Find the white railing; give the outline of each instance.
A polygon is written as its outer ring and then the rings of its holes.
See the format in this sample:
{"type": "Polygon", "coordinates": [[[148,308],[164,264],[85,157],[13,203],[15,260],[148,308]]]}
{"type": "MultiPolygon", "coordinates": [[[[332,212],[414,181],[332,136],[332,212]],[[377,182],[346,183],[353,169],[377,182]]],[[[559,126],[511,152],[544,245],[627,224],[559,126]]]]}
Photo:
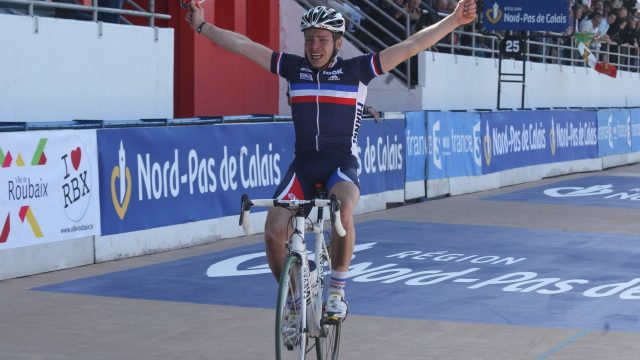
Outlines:
{"type": "Polygon", "coordinates": [[[82,5],[54,2],[50,0],[1,0],[0,4],[4,5],[11,4],[15,5],[17,10],[25,9],[25,15],[36,16],[44,13],[53,17],[54,13],[48,14],[47,11],[55,11],[56,9],[67,10],[74,10],[91,16],[86,20],[98,21],[99,17],[98,15],[102,13],[113,14],[119,14],[125,23],[130,23],[125,19],[122,16],[128,16],[148,18],[150,27],[156,27],[156,19],[166,20],[172,17],[167,14],[155,13],[155,0],[148,0],[148,9],[145,9],[131,0],[126,0],[126,3],[138,10],[119,9],[107,7],[102,7],[98,6],[98,0],[91,0],[92,5],[82,5]]]}

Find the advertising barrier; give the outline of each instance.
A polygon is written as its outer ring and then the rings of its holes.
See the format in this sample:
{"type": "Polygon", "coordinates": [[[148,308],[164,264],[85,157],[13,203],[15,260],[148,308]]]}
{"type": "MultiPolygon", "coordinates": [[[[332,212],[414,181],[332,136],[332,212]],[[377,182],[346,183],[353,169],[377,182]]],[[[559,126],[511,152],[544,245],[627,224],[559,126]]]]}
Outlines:
{"type": "Polygon", "coordinates": [[[640,108],[635,108],[637,109],[632,109],[628,110],[631,120],[631,140],[632,152],[640,152],[640,108]]]}
{"type": "Polygon", "coordinates": [[[293,128],[291,123],[270,123],[266,124],[250,124],[105,130],[98,132],[98,145],[100,152],[100,181],[103,235],[119,233],[234,215],[239,212],[239,199],[244,192],[255,198],[271,197],[293,157],[293,128]]]}
{"type": "Polygon", "coordinates": [[[482,113],[483,169],[484,174],[516,168],[555,162],[593,158],[598,156],[598,133],[599,129],[593,112],[579,111],[520,111],[510,112],[482,113]]]}
{"type": "Polygon", "coordinates": [[[405,123],[403,119],[390,119],[379,122],[369,121],[362,121],[360,129],[358,143],[358,155],[360,163],[359,176],[361,195],[371,194],[403,189],[405,178],[405,123]]]}
{"type": "MultiPolygon", "coordinates": [[[[189,127],[171,127],[104,130],[98,132],[101,178],[102,235],[108,235],[228,216],[237,214],[240,196],[245,193],[254,198],[267,198],[272,196],[293,158],[294,135],[292,123],[264,123],[189,127]]],[[[404,120],[388,120],[383,122],[364,121],[361,125],[358,148],[360,167],[361,194],[366,195],[404,188],[404,120]]]]}
{"type": "Polygon", "coordinates": [[[406,182],[419,181],[423,181],[427,179],[426,172],[427,162],[427,158],[429,151],[429,140],[426,132],[427,128],[426,123],[426,113],[422,111],[417,112],[406,112],[406,127],[405,131],[406,143],[406,182]]]}
{"type": "Polygon", "coordinates": [[[78,131],[57,131],[5,133],[0,134],[0,230],[0,250],[96,235],[100,232],[98,171],[96,141],[96,133],[92,130],[78,131]]]}
{"type": "Polygon", "coordinates": [[[548,113],[551,115],[549,137],[551,156],[549,162],[557,162],[596,158],[598,157],[597,124],[597,117],[595,112],[589,111],[557,111],[548,113]]]}
{"type": "Polygon", "coordinates": [[[481,135],[480,116],[476,113],[430,112],[427,115],[427,129],[429,136],[428,179],[439,179],[463,176],[482,175],[481,144],[481,135]]]}
{"type": "Polygon", "coordinates": [[[597,112],[598,126],[598,136],[599,156],[603,157],[606,156],[630,153],[632,149],[632,132],[631,117],[628,110],[620,109],[614,110],[600,110],[597,112]]]}
{"type": "MultiPolygon", "coordinates": [[[[270,198],[294,156],[294,131],[292,123],[271,122],[167,127],[15,132],[0,133],[0,250],[15,249],[29,253],[29,260],[15,260],[21,264],[29,261],[43,266],[15,268],[0,277],[23,275],[89,263],[98,259],[111,259],[196,244],[197,231],[177,241],[170,235],[158,240],[159,230],[91,242],[83,239],[95,235],[111,235],[175,225],[170,231],[200,228],[198,234],[210,233],[202,222],[191,228],[190,222],[218,219],[224,224],[237,223],[226,217],[238,215],[240,197],[244,192],[255,198],[270,198]],[[79,242],[52,254],[49,247],[39,247],[46,257],[35,257],[29,246],[73,239],[79,242]]],[[[613,165],[633,163],[640,153],[640,109],[614,109],[595,111],[516,111],[487,113],[439,112],[410,112],[401,118],[362,121],[356,130],[359,134],[357,150],[363,210],[382,209],[389,203],[431,195],[468,193],[553,174],[597,168],[577,165],[572,161],[593,159],[601,163],[608,159],[613,165]],[[530,166],[569,162],[565,165],[526,169],[530,166]],[[539,171],[534,176],[518,177],[520,173],[539,171]],[[632,152],[633,156],[610,156],[632,152]]],[[[606,196],[628,200],[635,199],[635,188],[606,196]]]]}

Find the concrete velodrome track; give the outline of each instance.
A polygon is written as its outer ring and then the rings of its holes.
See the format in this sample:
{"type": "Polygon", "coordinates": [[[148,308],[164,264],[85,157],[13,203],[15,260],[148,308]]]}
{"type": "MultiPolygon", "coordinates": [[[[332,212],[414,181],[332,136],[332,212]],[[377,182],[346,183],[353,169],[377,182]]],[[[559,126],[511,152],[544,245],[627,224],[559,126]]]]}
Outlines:
{"type": "MultiPolygon", "coordinates": [[[[638,359],[640,355],[640,194],[640,164],[594,173],[576,174],[489,191],[428,201],[356,217],[359,246],[347,288],[352,312],[345,322],[341,354],[343,359],[638,359]]],[[[272,359],[275,283],[265,269],[260,234],[197,247],[10,280],[0,281],[0,360],[114,359],[272,359]]]]}

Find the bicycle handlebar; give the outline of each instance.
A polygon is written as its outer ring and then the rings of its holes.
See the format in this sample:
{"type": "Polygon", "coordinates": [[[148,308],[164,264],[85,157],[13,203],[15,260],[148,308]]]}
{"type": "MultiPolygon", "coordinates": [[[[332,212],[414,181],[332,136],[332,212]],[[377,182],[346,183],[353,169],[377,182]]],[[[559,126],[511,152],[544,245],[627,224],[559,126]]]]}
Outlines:
{"type": "Polygon", "coordinates": [[[331,195],[330,199],[296,200],[258,199],[250,200],[247,194],[243,194],[241,200],[241,212],[239,221],[239,225],[243,227],[245,234],[250,234],[251,231],[248,217],[252,206],[269,207],[282,207],[287,209],[296,210],[301,208],[328,207],[330,211],[330,220],[338,235],[342,237],[346,235],[346,231],[341,223],[340,210],[341,206],[340,201],[336,198],[335,194],[331,195]]]}

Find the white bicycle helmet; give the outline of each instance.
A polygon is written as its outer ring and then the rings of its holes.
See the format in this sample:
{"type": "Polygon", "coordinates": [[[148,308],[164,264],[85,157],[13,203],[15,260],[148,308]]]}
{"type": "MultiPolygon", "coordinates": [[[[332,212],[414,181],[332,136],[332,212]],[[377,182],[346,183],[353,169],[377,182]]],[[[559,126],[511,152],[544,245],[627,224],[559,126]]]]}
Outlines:
{"type": "Polygon", "coordinates": [[[345,30],[345,21],[341,13],[334,9],[323,6],[316,6],[305,13],[302,17],[300,25],[300,28],[302,32],[306,31],[307,29],[314,28],[326,29],[334,33],[344,34],[345,30]]]}

